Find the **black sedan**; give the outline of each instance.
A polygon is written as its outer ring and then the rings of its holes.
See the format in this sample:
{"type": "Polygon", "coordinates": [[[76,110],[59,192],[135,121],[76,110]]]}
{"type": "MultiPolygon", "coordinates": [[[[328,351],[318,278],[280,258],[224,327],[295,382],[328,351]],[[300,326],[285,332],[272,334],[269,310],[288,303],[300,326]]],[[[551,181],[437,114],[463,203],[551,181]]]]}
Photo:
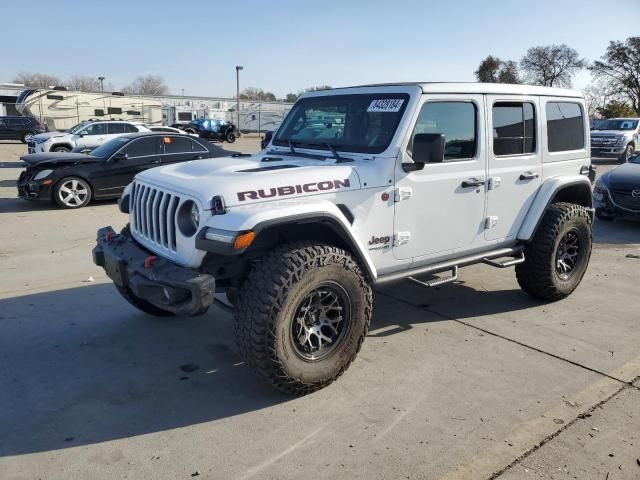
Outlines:
{"type": "Polygon", "coordinates": [[[594,201],[597,217],[604,220],[612,220],[617,217],[634,217],[640,220],[640,154],[637,154],[630,158],[629,162],[606,172],[596,183],[594,191],[594,201]]]}
{"type": "Polygon", "coordinates": [[[29,165],[21,174],[17,183],[18,196],[30,200],[42,200],[55,203],[64,208],[79,208],[85,206],[93,199],[117,198],[138,172],[163,165],[206,158],[226,156],[234,152],[228,152],[203,140],[191,138],[180,134],[176,135],[163,133],[137,133],[118,137],[93,150],[91,154],[77,153],[58,153],[54,152],[24,155],[21,159],[29,165]]]}

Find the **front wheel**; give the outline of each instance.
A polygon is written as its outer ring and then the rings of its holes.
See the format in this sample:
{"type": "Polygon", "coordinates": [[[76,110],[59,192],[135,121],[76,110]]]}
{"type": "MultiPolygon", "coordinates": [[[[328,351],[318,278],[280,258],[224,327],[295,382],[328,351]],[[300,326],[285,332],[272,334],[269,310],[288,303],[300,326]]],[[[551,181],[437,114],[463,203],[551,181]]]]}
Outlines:
{"type": "Polygon", "coordinates": [[[63,208],[73,209],[83,207],[89,203],[91,199],[92,193],[91,187],[85,180],[78,177],[66,177],[61,180],[54,186],[53,197],[57,205],[63,208]]]}
{"type": "Polygon", "coordinates": [[[628,144],[621,156],[619,158],[619,162],[622,163],[627,163],[633,154],[635,150],[635,149],[634,145],[630,144],[628,144]]]}
{"type": "Polygon", "coordinates": [[[516,266],[516,274],[518,282],[522,289],[532,296],[543,300],[554,301],[567,297],[579,284],[587,268],[592,248],[592,237],[591,220],[585,207],[568,203],[555,203],[548,208],[533,238],[525,250],[525,262],[516,266]]]}
{"type": "Polygon", "coordinates": [[[22,139],[22,143],[28,143],[28,142],[32,137],[35,134],[32,132],[27,132],[23,134],[22,139]]]}
{"type": "Polygon", "coordinates": [[[236,139],[236,136],[234,132],[231,131],[226,133],[225,140],[229,143],[234,143],[236,139]]]}
{"type": "Polygon", "coordinates": [[[268,253],[262,261],[253,268],[239,291],[235,317],[235,330],[237,343],[246,363],[255,369],[279,390],[292,394],[304,394],[320,389],[334,381],[346,370],[357,354],[368,331],[372,309],[372,291],[358,264],[348,252],[326,244],[297,242],[286,244],[268,253]]]}

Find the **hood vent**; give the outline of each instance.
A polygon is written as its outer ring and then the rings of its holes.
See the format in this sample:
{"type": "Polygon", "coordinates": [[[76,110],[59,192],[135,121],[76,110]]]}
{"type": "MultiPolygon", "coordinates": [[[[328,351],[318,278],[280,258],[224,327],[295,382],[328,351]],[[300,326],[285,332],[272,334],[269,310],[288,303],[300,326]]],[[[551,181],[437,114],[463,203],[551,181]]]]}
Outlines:
{"type": "Polygon", "coordinates": [[[238,173],[260,172],[276,170],[292,168],[296,168],[299,166],[293,165],[273,165],[269,166],[255,168],[235,171],[238,173]]]}

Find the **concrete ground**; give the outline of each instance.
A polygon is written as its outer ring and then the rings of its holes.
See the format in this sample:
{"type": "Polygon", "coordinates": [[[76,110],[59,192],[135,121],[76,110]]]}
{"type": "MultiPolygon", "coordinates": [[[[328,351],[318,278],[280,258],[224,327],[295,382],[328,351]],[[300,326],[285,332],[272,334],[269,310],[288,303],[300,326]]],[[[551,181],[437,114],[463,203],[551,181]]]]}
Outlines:
{"type": "MultiPolygon", "coordinates": [[[[184,479],[419,478],[430,479],[639,479],[640,473],[640,337],[638,305],[640,287],[640,222],[595,223],[595,244],[590,267],[580,287],[566,300],[551,304],[534,301],[519,290],[512,271],[479,266],[462,269],[460,282],[427,291],[406,281],[377,290],[372,328],[356,361],[336,384],[304,398],[292,398],[272,390],[243,365],[234,344],[229,314],[216,309],[199,318],[155,319],[138,312],[121,299],[100,268],[93,266],[90,253],[98,226],[122,227],[127,221],[113,202],[100,202],[75,212],[16,200],[14,183],[21,169],[18,159],[24,145],[0,143],[0,479],[184,479]]],[[[257,150],[257,140],[243,139],[232,147],[244,151],[257,150]]],[[[613,165],[600,165],[600,172],[613,165]]]]}

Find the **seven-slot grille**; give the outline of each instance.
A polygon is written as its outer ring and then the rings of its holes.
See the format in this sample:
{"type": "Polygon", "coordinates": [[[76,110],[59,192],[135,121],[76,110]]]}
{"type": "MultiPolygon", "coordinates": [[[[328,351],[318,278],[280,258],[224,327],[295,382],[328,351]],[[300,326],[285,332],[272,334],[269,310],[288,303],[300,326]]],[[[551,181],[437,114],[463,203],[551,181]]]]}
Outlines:
{"type": "Polygon", "coordinates": [[[633,197],[632,190],[614,189],[610,189],[611,196],[613,201],[616,205],[625,209],[636,211],[640,211],[640,197],[633,197]]]}
{"type": "Polygon", "coordinates": [[[135,182],[130,196],[130,211],[133,215],[132,227],[137,234],[157,246],[176,252],[176,213],[180,200],[179,196],[161,190],[157,188],[135,182]]]}

